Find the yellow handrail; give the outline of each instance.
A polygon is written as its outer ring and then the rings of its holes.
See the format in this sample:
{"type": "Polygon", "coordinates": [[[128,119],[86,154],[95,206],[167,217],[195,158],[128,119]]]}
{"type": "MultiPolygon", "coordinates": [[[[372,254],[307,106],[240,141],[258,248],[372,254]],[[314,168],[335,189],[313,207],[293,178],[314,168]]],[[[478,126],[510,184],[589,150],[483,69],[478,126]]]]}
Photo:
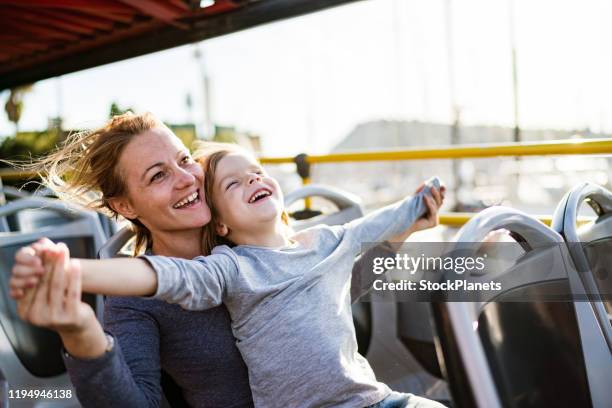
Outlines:
{"type": "MultiPolygon", "coordinates": [[[[457,212],[452,213],[446,213],[440,214],[439,218],[440,224],[453,227],[460,227],[469,221],[469,220],[478,213],[457,212]]],[[[550,226],[552,221],[552,216],[548,215],[534,215],[534,217],[542,222],[548,226],[550,226]]],[[[594,217],[582,216],[578,218],[577,223],[579,225],[583,225],[595,219],[594,217]]]]}
{"type": "Polygon", "coordinates": [[[30,179],[38,177],[38,174],[34,172],[30,172],[14,170],[10,169],[0,169],[0,177],[3,181],[8,180],[23,180],[30,179]]]}
{"type": "MultiPolygon", "coordinates": [[[[440,159],[481,158],[490,157],[513,156],[573,155],[596,154],[612,154],[612,138],[601,138],[599,139],[578,139],[558,140],[542,142],[533,142],[494,144],[462,145],[430,148],[392,149],[381,151],[372,151],[339,153],[324,155],[304,155],[303,160],[309,165],[319,163],[358,162],[408,160],[440,159]]],[[[296,157],[260,157],[261,164],[273,164],[296,163],[296,157]]],[[[303,184],[307,184],[310,178],[300,174],[300,169],[298,165],[298,172],[302,178],[303,184]]],[[[305,208],[311,207],[308,199],[305,203],[305,208]]]]}
{"type": "MultiPolygon", "coordinates": [[[[419,148],[339,153],[324,155],[317,155],[307,156],[306,161],[311,164],[320,163],[377,161],[408,160],[478,158],[508,156],[577,155],[590,154],[612,154],[612,138],[604,139],[574,139],[543,142],[532,142],[497,144],[464,145],[429,148],[419,148]]],[[[294,163],[294,157],[260,157],[261,164],[271,164],[294,163]]]]}
{"type": "MultiPolygon", "coordinates": [[[[342,153],[306,156],[306,162],[310,164],[321,163],[378,161],[407,160],[436,159],[479,158],[506,156],[580,155],[587,154],[612,154],[612,138],[604,139],[573,139],[542,142],[532,142],[497,144],[463,145],[432,148],[417,148],[397,150],[371,151],[342,153]]],[[[457,227],[466,223],[474,214],[470,213],[446,213],[440,215],[440,224],[457,227]]],[[[3,180],[16,180],[33,178],[37,177],[37,173],[2,169],[0,175],[3,180]]],[[[295,157],[260,157],[261,164],[272,164],[295,163],[295,157]]],[[[549,226],[551,222],[551,216],[540,216],[536,218],[549,226]]],[[[578,220],[578,224],[583,224],[590,221],[590,218],[585,217],[578,220]]],[[[306,177],[303,184],[307,184],[310,180],[306,177]]],[[[310,204],[308,199],[305,206],[310,204]]]]}
{"type": "MultiPolygon", "coordinates": [[[[391,149],[387,150],[339,153],[324,155],[312,155],[306,157],[306,161],[311,164],[318,163],[379,161],[406,160],[439,159],[477,158],[507,156],[561,155],[606,154],[612,154],[612,137],[603,139],[573,139],[542,142],[532,142],[497,144],[462,145],[431,148],[391,149]]],[[[0,177],[4,180],[24,179],[36,177],[36,173],[2,169],[0,173],[0,177]]],[[[273,164],[294,163],[294,157],[260,157],[261,164],[273,164]]]]}

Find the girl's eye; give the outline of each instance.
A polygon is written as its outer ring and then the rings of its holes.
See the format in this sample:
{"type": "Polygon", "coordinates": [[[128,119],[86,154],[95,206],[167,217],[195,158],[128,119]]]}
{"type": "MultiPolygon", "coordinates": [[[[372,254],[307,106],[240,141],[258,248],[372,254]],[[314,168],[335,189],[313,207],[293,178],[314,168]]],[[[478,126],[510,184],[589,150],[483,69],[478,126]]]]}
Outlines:
{"type": "Polygon", "coordinates": [[[191,156],[185,156],[181,161],[182,164],[187,164],[192,162],[192,160],[191,156]]]}
{"type": "Polygon", "coordinates": [[[231,187],[236,184],[237,184],[237,181],[233,181],[229,183],[226,187],[226,191],[231,187]]]}

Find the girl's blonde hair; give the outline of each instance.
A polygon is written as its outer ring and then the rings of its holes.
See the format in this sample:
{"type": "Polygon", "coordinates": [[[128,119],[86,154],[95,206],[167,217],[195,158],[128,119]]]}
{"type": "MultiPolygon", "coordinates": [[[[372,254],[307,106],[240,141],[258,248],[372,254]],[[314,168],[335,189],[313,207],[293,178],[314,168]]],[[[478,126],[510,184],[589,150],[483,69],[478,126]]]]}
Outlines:
{"type": "MultiPolygon", "coordinates": [[[[110,199],[126,195],[127,188],[118,165],[120,156],[129,142],[136,136],[154,128],[164,128],[164,124],[150,113],[136,114],[129,112],[114,117],[102,127],[94,130],[81,132],[70,135],[64,143],[51,154],[41,160],[26,166],[27,168],[40,174],[43,184],[54,191],[61,199],[80,204],[117,219],[119,215],[110,204],[110,199]]],[[[135,254],[142,252],[145,248],[151,245],[151,233],[138,219],[130,219],[132,229],[136,232],[135,254]]]]}
{"type": "MultiPolygon", "coordinates": [[[[219,162],[228,155],[234,153],[239,153],[252,155],[249,151],[235,144],[226,143],[202,142],[197,145],[197,149],[194,153],[194,157],[203,167],[205,175],[204,189],[206,201],[211,211],[211,221],[203,228],[202,245],[202,254],[209,255],[215,246],[222,245],[234,246],[235,244],[226,238],[218,235],[216,229],[215,221],[219,215],[218,210],[215,206],[213,200],[213,188],[219,162]]],[[[289,226],[289,217],[286,211],[282,211],[281,218],[285,225],[289,226]]]]}

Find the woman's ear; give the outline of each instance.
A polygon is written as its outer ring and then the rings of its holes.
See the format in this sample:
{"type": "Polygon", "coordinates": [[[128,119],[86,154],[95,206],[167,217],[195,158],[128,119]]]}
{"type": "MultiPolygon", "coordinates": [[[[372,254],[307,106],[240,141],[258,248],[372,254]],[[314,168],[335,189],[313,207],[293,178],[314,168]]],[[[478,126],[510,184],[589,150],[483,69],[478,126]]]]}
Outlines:
{"type": "Polygon", "coordinates": [[[222,237],[226,237],[229,233],[229,228],[225,224],[218,222],[216,224],[216,231],[218,235],[222,237]]]}
{"type": "Polygon", "coordinates": [[[122,197],[115,197],[108,200],[111,208],[122,216],[127,219],[134,219],[138,218],[138,215],[131,204],[128,198],[122,197]]]}

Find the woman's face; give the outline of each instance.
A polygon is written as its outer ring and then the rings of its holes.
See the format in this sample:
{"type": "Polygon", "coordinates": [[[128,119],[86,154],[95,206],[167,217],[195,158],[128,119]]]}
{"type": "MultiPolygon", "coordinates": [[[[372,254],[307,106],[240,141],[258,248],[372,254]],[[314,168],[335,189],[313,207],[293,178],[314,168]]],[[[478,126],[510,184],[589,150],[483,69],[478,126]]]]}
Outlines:
{"type": "Polygon", "coordinates": [[[203,185],[204,174],[200,165],[193,160],[189,152],[180,140],[169,129],[160,127],[152,129],[136,136],[127,144],[119,159],[119,169],[126,184],[127,192],[126,196],[115,200],[115,208],[124,216],[131,219],[136,218],[149,229],[154,238],[156,234],[182,231],[204,227],[210,220],[210,211],[205,201],[203,185]]]}

